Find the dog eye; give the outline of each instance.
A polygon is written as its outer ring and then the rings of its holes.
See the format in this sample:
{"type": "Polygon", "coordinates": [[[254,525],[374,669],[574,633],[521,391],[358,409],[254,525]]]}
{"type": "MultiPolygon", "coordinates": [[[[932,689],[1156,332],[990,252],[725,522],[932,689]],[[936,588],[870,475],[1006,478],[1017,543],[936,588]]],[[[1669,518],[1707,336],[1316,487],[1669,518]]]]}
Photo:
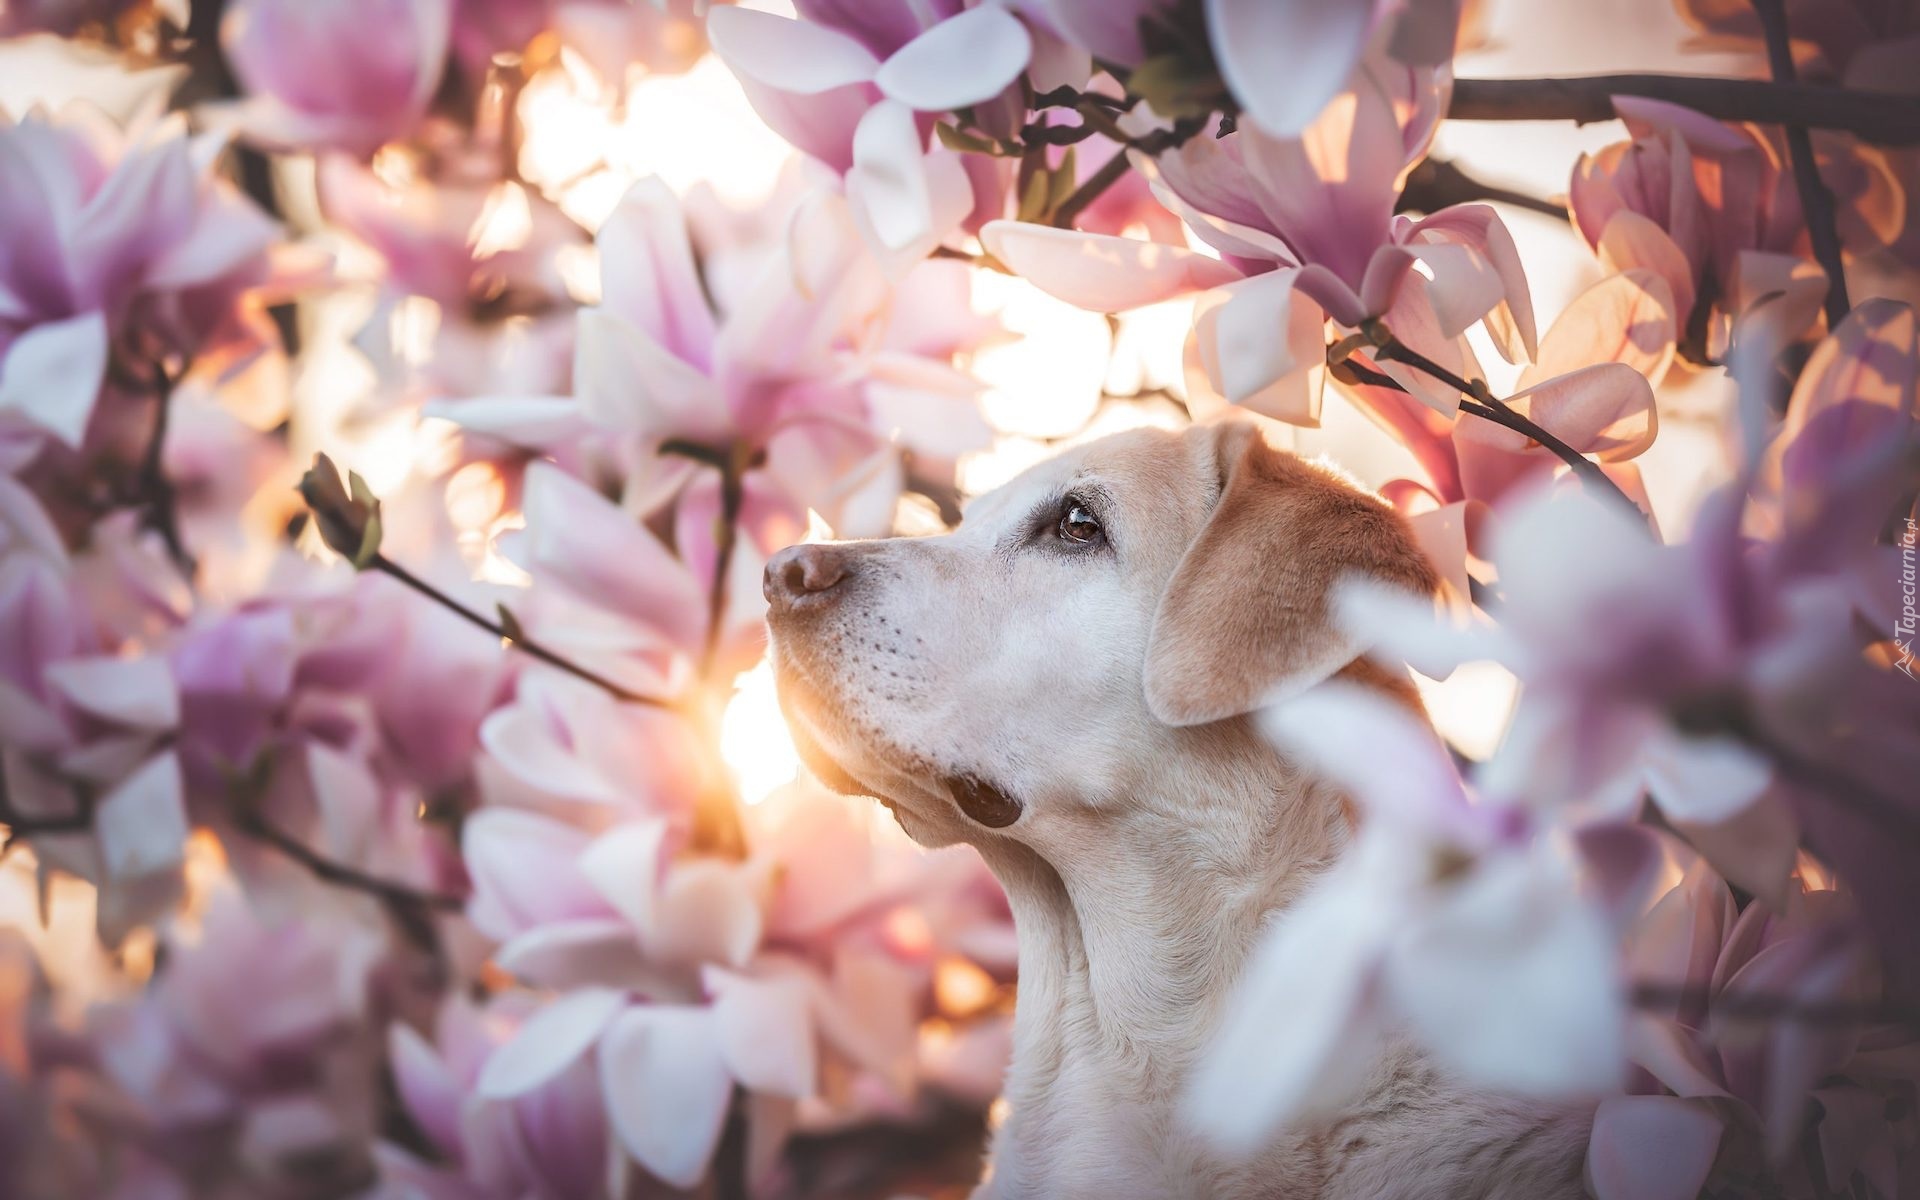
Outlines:
{"type": "Polygon", "coordinates": [[[1097,520],[1083,503],[1070,497],[1064,505],[1057,529],[1058,536],[1065,541],[1082,544],[1097,542],[1102,535],[1102,529],[1097,520]]]}

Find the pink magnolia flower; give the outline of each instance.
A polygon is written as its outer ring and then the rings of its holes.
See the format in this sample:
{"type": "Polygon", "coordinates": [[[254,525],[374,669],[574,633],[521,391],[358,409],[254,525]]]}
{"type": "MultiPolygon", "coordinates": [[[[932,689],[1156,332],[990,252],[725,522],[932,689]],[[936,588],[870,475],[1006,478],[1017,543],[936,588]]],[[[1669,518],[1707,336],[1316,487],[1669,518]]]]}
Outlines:
{"type": "Polygon", "coordinates": [[[222,46],[247,98],[218,113],[219,119],[240,129],[251,139],[275,149],[338,149],[362,156],[411,131],[425,112],[439,84],[448,50],[454,0],[354,0],[317,6],[294,0],[237,0],[227,8],[222,24],[222,46]]]}
{"type": "Polygon", "coordinates": [[[397,1146],[381,1143],[374,1152],[383,1184],[395,1195],[450,1200],[516,1200],[530,1194],[589,1198],[605,1194],[613,1148],[595,1072],[585,1060],[511,1100],[489,1099],[477,1091],[481,1071],[489,1058],[535,1010],[534,998],[527,993],[507,992],[494,997],[483,1010],[456,993],[441,1003],[430,1042],[408,1025],[397,1023],[389,1029],[388,1048],[397,1091],[409,1115],[447,1165],[430,1165],[397,1146]]]}
{"type": "Polygon", "coordinates": [[[1192,40],[1205,39],[1222,78],[1247,116],[1268,133],[1286,138],[1302,133],[1343,88],[1372,46],[1409,65],[1432,66],[1451,61],[1461,5],[1455,0],[1335,0],[1327,4],[1286,0],[1209,0],[1203,5],[1182,6],[1167,0],[1052,0],[1043,9],[1068,38],[1104,61],[1132,67],[1161,52],[1184,55],[1192,40]],[[1205,31],[1181,28],[1195,14],[1204,16],[1205,31]]]}
{"type": "MultiPolygon", "coordinates": [[[[940,464],[985,444],[985,428],[971,402],[980,385],[950,364],[954,349],[906,321],[889,321],[891,301],[904,289],[891,286],[853,228],[844,200],[817,192],[793,217],[791,242],[764,261],[727,310],[716,314],[702,291],[679,202],[663,185],[651,180],[636,185],[600,233],[604,299],[580,314],[571,397],[497,396],[434,405],[428,410],[493,438],[558,453],[585,474],[625,474],[624,507],[646,519],[673,505],[671,528],[681,564],[676,574],[653,574],[647,588],[683,602],[688,575],[704,589],[716,569],[715,519],[723,503],[719,463],[740,475],[740,525],[760,556],[799,539],[811,508],[834,520],[878,490],[889,510],[900,485],[902,450],[940,464]]],[[[535,517],[549,496],[590,508],[592,491],[544,472],[529,481],[529,535],[605,555],[535,517]]],[[[701,610],[660,605],[616,610],[685,626],[701,610]]],[[[729,613],[757,614],[758,598],[743,587],[729,613]]]]}
{"type": "MultiPolygon", "coordinates": [[[[1913,81],[1898,65],[1920,42],[1920,16],[1909,5],[1877,3],[1873,0],[1789,0],[1783,7],[1798,70],[1804,77],[1870,91],[1897,90],[1913,81]]],[[[1702,49],[1725,49],[1761,52],[1764,46],[1762,25],[1751,7],[1732,0],[1679,0],[1677,13],[1699,33],[1692,45],[1702,49]]]]}
{"type": "Polygon", "coordinates": [[[599,833],[529,811],[489,807],[468,821],[466,852],[476,885],[470,913],[479,930],[502,941],[494,959],[503,970],[559,996],[530,1015],[510,1040],[488,1055],[471,1085],[480,1099],[517,1104],[586,1062],[597,1079],[614,1136],[633,1161],[667,1183],[689,1187],[705,1173],[736,1086],[748,1090],[750,1122],[776,1148],[806,1103],[818,1104],[823,1056],[905,1094],[913,1089],[917,1029],[934,960],[932,944],[892,934],[895,913],[924,904],[932,915],[947,909],[943,894],[978,879],[978,864],[957,873],[881,858],[867,830],[848,820],[849,801],[815,792],[774,799],[778,820],[750,823],[751,856],[740,862],[687,852],[683,834],[662,817],[628,817],[599,833]]]}
{"type": "MultiPolygon", "coordinates": [[[[278,236],[276,226],[213,170],[219,140],[187,137],[184,121],[144,116],[123,134],[93,110],[74,105],[53,118],[37,110],[18,120],[0,118],[0,228],[8,252],[0,256],[0,437],[77,447],[90,437],[112,361],[141,374],[154,361],[207,355],[253,336],[236,318],[235,302],[244,290],[269,281],[268,249],[278,236]]],[[[114,419],[150,420],[151,399],[141,394],[111,408],[114,419]]]]}
{"type": "Polygon", "coordinates": [[[457,166],[396,186],[387,184],[362,165],[340,154],[323,157],[318,166],[319,198],[329,220],[375,250],[386,264],[378,303],[357,341],[395,388],[432,397],[565,390],[571,365],[575,306],[560,272],[562,257],[571,248],[585,249],[586,234],[547,200],[515,183],[494,179],[480,163],[471,179],[457,166]],[[433,302],[432,345],[426,354],[399,344],[392,330],[403,300],[413,296],[433,302]]]}
{"type": "Polygon", "coordinates": [[[1228,1147],[1250,1153],[1278,1126],[1304,1115],[1335,1111],[1369,1071],[1383,1042],[1401,1031],[1458,1076],[1492,1089],[1573,1099],[1616,1087],[1623,1065],[1623,1012],[1611,929],[1598,904],[1583,895],[1572,857],[1514,809],[1473,803],[1433,734],[1393,704],[1351,686],[1331,683],[1263,714],[1262,727],[1282,749],[1344,787],[1363,806],[1359,833],[1342,858],[1276,919],[1255,954],[1191,1086],[1188,1113],[1193,1126],[1228,1147]]]}
{"type": "MultiPolygon", "coordinates": [[[[1160,159],[1158,195],[1223,256],[1219,261],[1179,247],[1016,222],[991,222],[981,239],[1001,261],[1051,294],[1083,307],[1112,312],[1198,290],[1204,291],[1190,352],[1223,399],[1296,424],[1317,424],[1328,318],[1348,328],[1381,317],[1399,338],[1443,365],[1472,372],[1461,333],[1483,319],[1503,352],[1516,361],[1536,351],[1530,295],[1509,235],[1491,208],[1459,205],[1417,221],[1392,214],[1403,170],[1422,155],[1444,103],[1444,83],[1430,72],[1377,66],[1362,72],[1301,138],[1281,139],[1247,127],[1223,138],[1198,137],[1160,159]]],[[[1458,393],[1398,363],[1375,364],[1445,416],[1457,409],[1458,393]]]]}
{"type": "Polygon", "coordinates": [[[319,1173],[337,1172],[342,1185],[363,1170],[374,1105],[374,1042],[366,1025],[372,979],[386,952],[384,938],[327,907],[324,892],[311,896],[297,920],[262,918],[231,887],[219,887],[205,910],[202,941],[170,943],[167,968],[138,999],[97,1009],[90,1015],[86,1038],[102,1095],[99,1110],[112,1113],[117,1134],[198,1195],[294,1196],[319,1173]]]}
{"type": "Polygon", "coordinates": [[[1913,1033],[1896,1025],[1756,1015],[1742,1001],[1788,1002],[1812,1010],[1873,1003],[1881,988],[1843,897],[1804,860],[1778,908],[1756,899],[1740,907],[1723,881],[1690,852],[1663,839],[1672,885],[1653,897],[1629,935],[1628,965],[1638,986],[1656,990],[1657,1003],[1635,1015],[1627,1038],[1636,1073],[1628,1094],[1604,1099],[1596,1113],[1588,1160],[1588,1180],[1600,1200],[1646,1197],[1688,1200],[1710,1181],[1737,1189],[1770,1188],[1798,1198],[1848,1189],[1857,1177],[1890,1196],[1898,1192],[1899,1161],[1914,1143],[1913,1116],[1887,1101],[1910,1084],[1913,1033]],[[1808,1178],[1808,1164],[1818,1162],[1826,1178],[1808,1178]],[[1817,1139],[1817,1159],[1800,1148],[1817,1139]]]}
{"type": "Polygon", "coordinates": [[[714,49],[740,79],[756,111],[780,136],[845,177],[846,192],[867,233],[886,251],[920,258],[974,208],[973,186],[960,154],[928,147],[933,114],[973,107],[988,124],[1015,128],[1026,107],[1016,85],[1032,66],[1042,87],[1083,82],[1090,67],[1039,26],[1001,5],[948,3],[925,9],[889,4],[869,6],[802,4],[800,21],[744,8],[717,8],[707,18],[714,49]]]}
{"type": "MultiPolygon", "coordinates": [[[[1782,149],[1751,128],[1725,124],[1662,101],[1620,96],[1614,103],[1633,138],[1581,157],[1575,168],[1568,198],[1577,231],[1610,270],[1645,269],[1660,274],[1670,288],[1681,329],[1694,328],[1696,305],[1707,304],[1705,354],[1717,361],[1726,357],[1736,322],[1766,299],[1782,298],[1786,306],[1774,315],[1777,345],[1798,336],[1814,320],[1825,292],[1825,276],[1811,262],[1798,197],[1782,149]]],[[[1858,249],[1890,243],[1900,232],[1900,189],[1877,151],[1822,141],[1823,177],[1847,181],[1839,196],[1843,231],[1849,244],[1858,249]]]]}
{"type": "Polygon", "coordinates": [[[1789,484],[1777,511],[1792,514],[1772,541],[1750,542],[1741,532],[1751,475],[1709,500],[1688,543],[1660,547],[1633,519],[1581,494],[1548,494],[1509,515],[1492,545],[1503,597],[1498,628],[1435,631],[1427,615],[1358,594],[1347,610],[1354,627],[1425,672],[1442,675],[1462,658],[1491,657],[1515,670],[1527,690],[1503,750],[1481,779],[1493,795],[1630,812],[1644,793],[1730,880],[1779,904],[1801,835],[1860,892],[1892,977],[1906,987],[1919,960],[1907,924],[1888,915],[1911,907],[1908,875],[1887,869],[1894,840],[1855,797],[1911,813],[1905,779],[1920,761],[1920,694],[1862,653],[1875,638],[1861,638],[1855,614],[1875,612],[1893,629],[1884,598],[1862,607],[1862,597],[1892,589],[1889,559],[1877,542],[1884,516],[1896,506],[1915,441],[1914,381],[1920,374],[1911,311],[1884,301],[1862,308],[1830,345],[1850,347],[1853,362],[1843,368],[1837,350],[1815,376],[1834,399],[1802,398],[1800,424],[1781,454],[1789,484]]]}

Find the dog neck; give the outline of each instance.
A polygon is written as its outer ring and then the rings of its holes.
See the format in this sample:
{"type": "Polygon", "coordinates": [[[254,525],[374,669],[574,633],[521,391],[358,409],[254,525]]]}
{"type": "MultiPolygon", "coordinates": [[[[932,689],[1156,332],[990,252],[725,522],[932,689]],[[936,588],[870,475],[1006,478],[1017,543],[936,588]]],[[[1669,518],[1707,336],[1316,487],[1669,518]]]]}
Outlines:
{"type": "MultiPolygon", "coordinates": [[[[1170,753],[1157,759],[1177,766],[1173,778],[1150,778],[1092,842],[1058,865],[1011,841],[982,848],[1010,897],[1020,944],[1014,1051],[1006,1089],[1011,1112],[995,1143],[996,1195],[1044,1195],[1066,1144],[1088,1144],[1092,1127],[1111,1121],[1165,1132],[1189,1066],[1205,1047],[1267,915],[1291,902],[1337,853],[1347,830],[1344,804],[1334,791],[1297,774],[1257,738],[1245,720],[1174,732],[1170,753]]],[[[1163,1167],[1175,1156],[1163,1145],[1151,1157],[1163,1167]]],[[[1109,1147],[1127,1137],[1092,1137],[1109,1147]]]]}

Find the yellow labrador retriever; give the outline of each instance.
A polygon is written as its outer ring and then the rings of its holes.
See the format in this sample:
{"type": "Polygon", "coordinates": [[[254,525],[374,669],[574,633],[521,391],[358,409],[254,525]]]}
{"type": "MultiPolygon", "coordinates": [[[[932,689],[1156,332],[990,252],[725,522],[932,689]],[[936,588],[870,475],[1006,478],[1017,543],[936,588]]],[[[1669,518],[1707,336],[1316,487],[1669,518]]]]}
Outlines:
{"type": "Polygon", "coordinates": [[[930,846],[970,841],[1005,885],[1021,940],[1009,1117],[998,1133],[980,1198],[1578,1197],[1586,1127],[1576,1116],[1486,1096],[1451,1083],[1410,1050],[1384,1057],[1352,1110],[1312,1128],[1283,1131],[1251,1162],[1225,1160],[1177,1119],[1183,1081],[1209,1038],[1264,919],[1299,895],[1347,842],[1350,811],[1336,792],[1296,771],[1254,732],[1246,713],[1340,672],[1419,705],[1408,679],[1370,665],[1328,620],[1329,589],[1350,572],[1429,592],[1434,574],[1389,507],[1268,443],[1256,424],[1235,420],[1174,433],[1130,431],[1063,454],[971,504],[962,527],[944,536],[791,547],[770,560],[765,580],[781,699],[804,759],[830,787],[879,798],[913,837],[930,846]]]}

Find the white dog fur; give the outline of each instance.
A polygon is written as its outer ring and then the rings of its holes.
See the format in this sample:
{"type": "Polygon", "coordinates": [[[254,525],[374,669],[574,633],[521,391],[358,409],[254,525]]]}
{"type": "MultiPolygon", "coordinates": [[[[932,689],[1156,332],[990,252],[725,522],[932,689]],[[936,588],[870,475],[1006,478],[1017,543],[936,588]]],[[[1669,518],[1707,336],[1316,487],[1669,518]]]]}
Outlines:
{"type": "Polygon", "coordinates": [[[1348,841],[1352,810],[1334,790],[1297,772],[1254,733],[1245,715],[1267,698],[1341,672],[1419,707],[1409,680],[1356,658],[1326,617],[1328,588],[1349,571],[1429,590],[1433,573],[1389,507],[1271,445],[1253,422],[1230,421],[1184,432],[1126,432],[1067,452],[972,503],[960,528],[943,536],[790,548],[769,563],[767,586],[782,700],[806,760],[832,787],[881,798],[923,844],[973,843],[1008,891],[1021,945],[1009,1107],[977,1198],[1507,1197],[1540,1200],[1580,1196],[1587,1113],[1484,1095],[1452,1083],[1409,1048],[1382,1057],[1352,1108],[1310,1127],[1280,1131],[1253,1161],[1226,1160],[1179,1121],[1181,1090],[1267,917],[1302,893],[1348,841]],[[956,804],[955,779],[987,784],[986,824],[956,804]]]}

